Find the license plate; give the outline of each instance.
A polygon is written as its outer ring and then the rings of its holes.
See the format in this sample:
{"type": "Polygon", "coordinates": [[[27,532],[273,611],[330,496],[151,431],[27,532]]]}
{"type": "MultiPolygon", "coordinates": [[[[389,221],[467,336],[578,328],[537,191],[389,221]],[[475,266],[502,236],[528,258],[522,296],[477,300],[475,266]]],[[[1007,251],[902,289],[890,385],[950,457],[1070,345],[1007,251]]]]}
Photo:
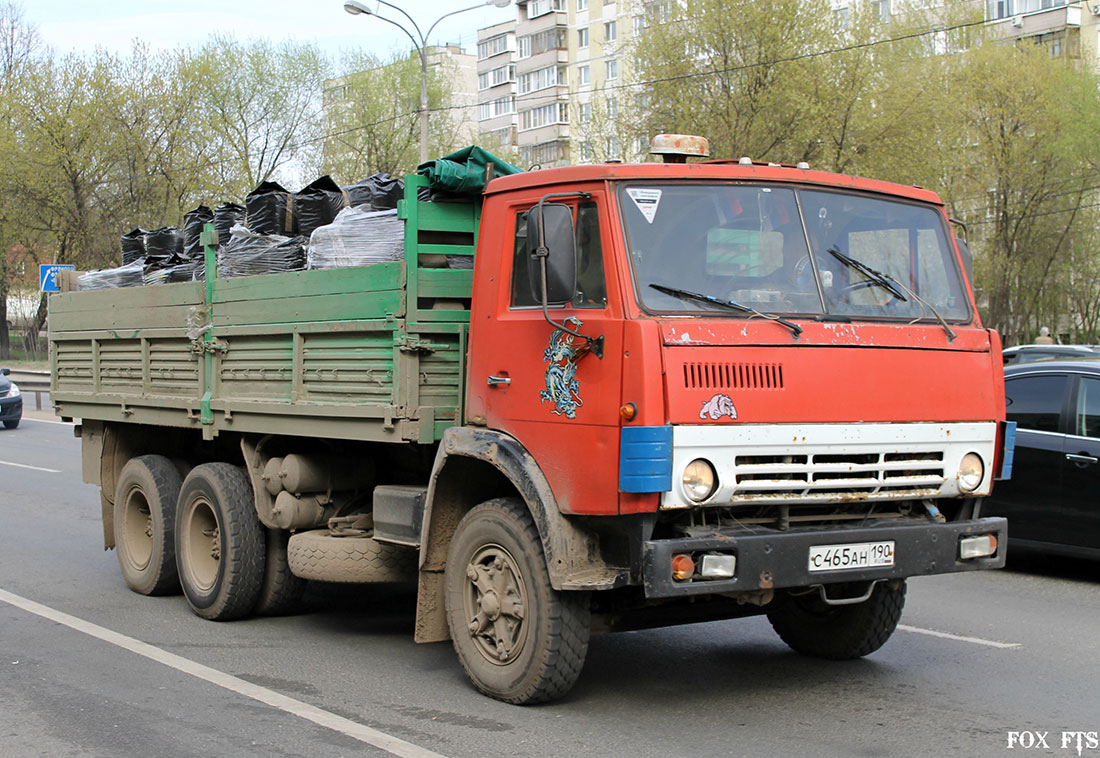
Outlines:
{"type": "Polygon", "coordinates": [[[808,561],[808,571],[815,572],[894,566],[895,545],[893,541],[817,546],[810,546],[808,561]]]}

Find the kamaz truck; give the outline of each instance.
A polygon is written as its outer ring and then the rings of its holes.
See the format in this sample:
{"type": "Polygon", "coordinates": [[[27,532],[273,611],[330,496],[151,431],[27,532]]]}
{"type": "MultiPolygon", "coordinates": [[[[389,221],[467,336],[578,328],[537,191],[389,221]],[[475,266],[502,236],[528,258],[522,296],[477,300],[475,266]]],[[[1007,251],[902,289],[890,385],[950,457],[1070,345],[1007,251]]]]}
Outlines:
{"type": "Polygon", "coordinates": [[[474,194],[431,201],[425,175],[408,176],[398,213],[404,224],[404,260],[358,267],[219,279],[213,260],[215,234],[208,230],[206,281],[53,295],[49,304],[53,398],[58,414],[79,420],[85,480],[100,486],[105,547],[114,548],[128,587],[148,595],[182,591],[194,613],[217,621],[291,610],[308,582],[417,582],[416,641],[451,641],[473,685],[491,697],[519,705],[561,697],[580,676],[591,633],[765,614],[783,641],[800,654],[835,659],[862,657],[880,648],[899,623],[908,577],[997,568],[1005,562],[1006,522],[980,516],[981,502],[1011,463],[998,334],[981,326],[965,255],[938,196],[925,189],[745,159],[573,166],[495,176],[474,194]]]}

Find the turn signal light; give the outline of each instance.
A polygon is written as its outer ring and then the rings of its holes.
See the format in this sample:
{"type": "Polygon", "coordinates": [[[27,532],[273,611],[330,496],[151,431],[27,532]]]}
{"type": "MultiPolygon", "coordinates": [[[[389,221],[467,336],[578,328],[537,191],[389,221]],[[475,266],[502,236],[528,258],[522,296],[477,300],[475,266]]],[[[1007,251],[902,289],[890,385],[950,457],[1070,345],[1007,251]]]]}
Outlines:
{"type": "Polygon", "coordinates": [[[997,540],[995,535],[991,534],[983,534],[985,535],[969,536],[961,538],[959,544],[959,557],[963,560],[993,556],[997,550],[997,540]]]}
{"type": "Polygon", "coordinates": [[[694,574],[695,568],[695,564],[690,555],[683,554],[679,554],[672,557],[671,562],[671,566],[673,578],[678,581],[683,581],[688,579],[694,574]]]}
{"type": "Polygon", "coordinates": [[[631,402],[628,402],[621,407],[619,411],[621,418],[625,421],[633,421],[637,414],[637,408],[635,404],[631,402]]]}

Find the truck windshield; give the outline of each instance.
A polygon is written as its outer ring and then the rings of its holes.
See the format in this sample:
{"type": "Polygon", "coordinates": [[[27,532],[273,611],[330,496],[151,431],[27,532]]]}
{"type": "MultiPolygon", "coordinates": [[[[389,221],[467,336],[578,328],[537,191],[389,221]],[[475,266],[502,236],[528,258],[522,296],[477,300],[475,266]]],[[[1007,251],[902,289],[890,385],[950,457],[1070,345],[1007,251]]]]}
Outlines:
{"type": "Polygon", "coordinates": [[[969,320],[969,305],[941,213],[931,206],[842,192],[742,184],[623,184],[618,194],[638,299],[649,312],[739,314],[707,302],[704,298],[686,298],[670,294],[669,289],[685,290],[737,303],[767,314],[911,321],[941,317],[952,322],[969,320]]]}

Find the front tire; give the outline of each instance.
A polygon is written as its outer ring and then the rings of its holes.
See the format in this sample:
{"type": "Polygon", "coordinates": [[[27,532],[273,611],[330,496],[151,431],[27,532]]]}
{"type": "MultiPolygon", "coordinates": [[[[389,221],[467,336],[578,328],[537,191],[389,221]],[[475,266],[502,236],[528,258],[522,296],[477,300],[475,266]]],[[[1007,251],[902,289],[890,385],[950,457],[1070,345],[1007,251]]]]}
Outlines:
{"type": "Polygon", "coordinates": [[[890,637],[896,628],[902,614],[906,591],[905,580],[894,582],[880,582],[866,601],[853,605],[831,606],[826,604],[816,595],[788,596],[783,604],[768,614],[768,618],[780,638],[795,651],[806,655],[833,660],[847,660],[865,656],[879,649],[890,637]]]}
{"type": "Polygon", "coordinates": [[[225,463],[207,463],[194,468],[183,481],[177,508],[176,550],[180,581],[189,604],[198,616],[212,620],[231,620],[245,617],[256,607],[264,580],[265,554],[265,532],[254,510],[251,487],[247,476],[241,468],[225,463]]]}
{"type": "Polygon", "coordinates": [[[446,615],[453,644],[467,676],[482,693],[511,704],[527,704],[557,699],[570,690],[579,676],[586,655],[590,630],[589,593],[561,592],[552,589],[538,532],[524,504],[515,498],[501,498],[481,503],[460,521],[449,548],[445,572],[446,615]]]}
{"type": "Polygon", "coordinates": [[[180,588],[177,570],[174,531],[177,503],[182,481],[180,474],[169,459],[158,455],[146,455],[130,459],[121,470],[117,484],[113,514],[114,543],[122,574],[128,586],[135,592],[146,595],[163,595],[179,593],[180,588]]]}

